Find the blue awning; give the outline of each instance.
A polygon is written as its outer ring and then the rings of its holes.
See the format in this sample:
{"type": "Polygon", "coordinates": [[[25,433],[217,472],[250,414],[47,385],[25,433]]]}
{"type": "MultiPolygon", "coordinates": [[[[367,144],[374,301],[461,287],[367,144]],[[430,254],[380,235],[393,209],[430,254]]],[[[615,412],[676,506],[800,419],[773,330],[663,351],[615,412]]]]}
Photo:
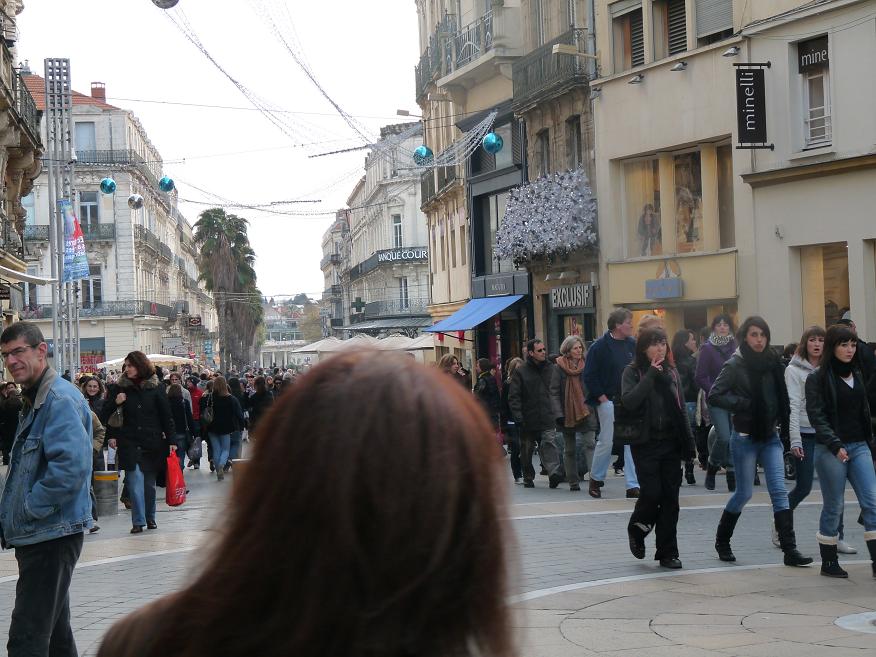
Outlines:
{"type": "Polygon", "coordinates": [[[494,316],[523,298],[523,294],[506,296],[481,298],[472,299],[464,306],[452,315],[423,330],[423,331],[436,333],[462,331],[471,329],[494,316]]]}

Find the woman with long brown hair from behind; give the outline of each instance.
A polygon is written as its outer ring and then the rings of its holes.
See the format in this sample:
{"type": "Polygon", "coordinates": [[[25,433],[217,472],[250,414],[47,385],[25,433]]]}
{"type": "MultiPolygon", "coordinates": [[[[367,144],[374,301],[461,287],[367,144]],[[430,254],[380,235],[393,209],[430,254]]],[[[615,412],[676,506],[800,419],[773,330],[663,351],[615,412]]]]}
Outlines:
{"type": "Polygon", "coordinates": [[[301,378],[263,420],[272,430],[260,433],[247,473],[238,479],[229,504],[226,531],[212,550],[201,574],[191,585],[127,617],[111,629],[98,653],[99,657],[222,657],[312,655],[323,657],[445,657],[451,655],[508,656],[514,653],[506,603],[507,537],[500,507],[504,500],[500,459],[490,423],[474,397],[438,371],[424,367],[404,357],[369,351],[339,355],[318,365],[301,378]],[[289,477],[290,464],[308,464],[289,477]],[[275,561],[282,554],[282,568],[265,567],[275,561]]]}

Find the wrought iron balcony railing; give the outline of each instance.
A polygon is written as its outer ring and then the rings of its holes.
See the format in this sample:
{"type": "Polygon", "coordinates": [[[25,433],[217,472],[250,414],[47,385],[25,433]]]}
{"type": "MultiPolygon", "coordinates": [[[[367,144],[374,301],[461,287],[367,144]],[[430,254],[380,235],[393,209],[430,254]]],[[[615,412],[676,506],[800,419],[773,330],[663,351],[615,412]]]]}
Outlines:
{"type": "Polygon", "coordinates": [[[130,166],[135,167],[143,173],[156,188],[161,171],[159,162],[147,162],[145,158],[134,150],[130,149],[114,149],[112,150],[92,150],[76,151],[77,159],[77,166],[130,166]]]}
{"type": "Polygon", "coordinates": [[[387,317],[401,315],[408,315],[427,314],[428,299],[424,298],[410,298],[408,299],[399,299],[385,300],[366,303],[364,309],[364,317],[371,318],[387,317]]]}
{"type": "Polygon", "coordinates": [[[573,87],[586,85],[589,78],[588,65],[585,59],[575,55],[552,53],[553,47],[558,44],[575,46],[580,53],[585,52],[586,30],[577,28],[570,30],[553,40],[541,46],[513,63],[512,69],[513,85],[513,106],[515,110],[523,109],[533,105],[539,101],[562,93],[573,87]]]}
{"type": "MultiPolygon", "coordinates": [[[[136,316],[140,315],[161,317],[167,319],[175,319],[176,313],[173,307],[164,304],[142,300],[130,300],[126,301],[106,301],[83,305],[79,310],[80,318],[119,316],[136,316]]],[[[41,319],[52,318],[52,304],[31,304],[20,313],[21,319],[41,319]]]]}
{"type": "Polygon", "coordinates": [[[41,113],[37,108],[35,100],[26,86],[19,72],[15,71],[12,78],[12,93],[14,100],[14,109],[29,132],[33,143],[37,144],[41,144],[40,125],[41,113]]]}
{"type": "Polygon", "coordinates": [[[49,225],[26,225],[24,228],[24,241],[48,241],[49,237],[49,225]]]}
{"type": "Polygon", "coordinates": [[[163,242],[159,242],[159,252],[161,256],[169,262],[172,262],[174,256],[171,247],[163,242]]]}
{"type": "Polygon", "coordinates": [[[466,65],[491,49],[493,45],[493,13],[490,11],[474,22],[462,27],[453,37],[453,71],[466,65]]]}
{"type": "Polygon", "coordinates": [[[87,224],[82,226],[83,234],[86,241],[111,241],[115,239],[115,223],[98,223],[96,224],[87,224]]]}
{"type": "MultiPolygon", "coordinates": [[[[111,241],[115,239],[115,224],[111,223],[98,223],[96,224],[86,224],[82,225],[83,236],[86,241],[111,241]]],[[[49,241],[49,225],[26,225],[24,231],[24,241],[49,241]]]]}
{"type": "Polygon", "coordinates": [[[435,196],[436,190],[435,173],[434,169],[428,168],[421,175],[421,206],[424,206],[431,202],[435,196]]]}

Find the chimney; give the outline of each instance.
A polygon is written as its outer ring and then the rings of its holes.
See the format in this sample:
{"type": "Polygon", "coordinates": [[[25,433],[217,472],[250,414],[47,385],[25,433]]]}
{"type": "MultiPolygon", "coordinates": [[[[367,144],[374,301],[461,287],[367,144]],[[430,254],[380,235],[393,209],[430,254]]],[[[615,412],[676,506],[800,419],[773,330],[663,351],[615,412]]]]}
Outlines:
{"type": "Polygon", "coordinates": [[[102,102],[106,103],[106,85],[102,82],[91,82],[91,97],[102,102]]]}

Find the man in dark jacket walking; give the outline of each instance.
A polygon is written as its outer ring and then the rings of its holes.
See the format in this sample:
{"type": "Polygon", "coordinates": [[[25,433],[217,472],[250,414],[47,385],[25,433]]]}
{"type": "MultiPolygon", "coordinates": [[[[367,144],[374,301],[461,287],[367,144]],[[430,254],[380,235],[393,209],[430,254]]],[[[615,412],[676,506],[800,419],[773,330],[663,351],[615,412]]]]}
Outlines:
{"type": "Polygon", "coordinates": [[[528,488],[533,488],[535,474],[532,460],[535,443],[539,441],[542,459],[551,479],[551,488],[555,487],[559,482],[557,470],[559,462],[551,464],[545,461],[544,444],[553,443],[555,420],[553,416],[550,389],[554,366],[547,361],[546,347],[541,339],[531,339],[526,344],[526,362],[516,370],[510,382],[509,403],[512,419],[520,429],[521,445],[521,456],[524,484],[528,488]]]}
{"type": "MultiPolygon", "coordinates": [[[[600,498],[612,453],[614,428],[614,401],[621,394],[621,380],[624,369],[632,362],[635,352],[635,341],[633,337],[632,312],[625,308],[618,308],[610,313],[607,323],[608,331],[592,345],[588,353],[583,375],[588,394],[588,403],[596,408],[600,427],[592,464],[589,494],[595,498],[600,498]]],[[[624,472],[628,498],[638,498],[639,486],[630,447],[624,446],[625,464],[624,472]]]]}

